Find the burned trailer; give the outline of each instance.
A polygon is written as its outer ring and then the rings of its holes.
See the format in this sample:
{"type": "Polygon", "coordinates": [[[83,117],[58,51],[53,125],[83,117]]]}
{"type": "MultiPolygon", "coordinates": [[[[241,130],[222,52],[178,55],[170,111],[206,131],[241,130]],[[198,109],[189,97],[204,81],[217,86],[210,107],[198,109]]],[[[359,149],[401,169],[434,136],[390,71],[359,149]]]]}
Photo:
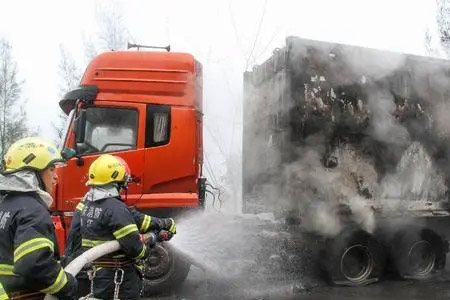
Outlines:
{"type": "Polygon", "coordinates": [[[355,285],[361,285],[376,281],[388,270],[403,278],[425,279],[437,273],[445,267],[450,231],[448,193],[450,185],[450,61],[325,42],[288,37],[284,48],[276,49],[268,60],[244,74],[243,193],[243,213],[271,212],[287,224],[292,232],[303,232],[322,241],[321,264],[333,282],[355,285]]]}

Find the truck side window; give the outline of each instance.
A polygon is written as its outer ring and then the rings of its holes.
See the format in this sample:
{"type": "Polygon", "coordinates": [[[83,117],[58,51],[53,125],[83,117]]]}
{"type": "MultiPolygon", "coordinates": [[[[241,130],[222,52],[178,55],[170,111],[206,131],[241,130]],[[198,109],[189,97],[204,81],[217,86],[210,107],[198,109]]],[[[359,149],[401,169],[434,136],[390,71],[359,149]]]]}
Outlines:
{"type": "Polygon", "coordinates": [[[147,107],[146,130],[146,134],[145,147],[151,147],[164,145],[169,143],[170,137],[170,106],[166,105],[160,105],[149,104],[147,107]]]}
{"type": "Polygon", "coordinates": [[[95,153],[99,153],[130,150],[136,148],[137,134],[138,114],[136,110],[124,108],[102,107],[89,107],[86,112],[86,130],[84,143],[77,143],[77,152],[79,155],[95,153]]]}

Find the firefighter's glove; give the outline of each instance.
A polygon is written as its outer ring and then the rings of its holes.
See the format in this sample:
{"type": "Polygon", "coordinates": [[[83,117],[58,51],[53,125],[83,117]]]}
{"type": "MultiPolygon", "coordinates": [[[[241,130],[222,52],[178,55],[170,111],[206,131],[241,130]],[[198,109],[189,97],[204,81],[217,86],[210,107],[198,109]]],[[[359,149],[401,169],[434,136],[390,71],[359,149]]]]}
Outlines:
{"type": "Polygon", "coordinates": [[[166,230],[163,230],[159,231],[158,235],[160,240],[163,241],[168,241],[173,237],[173,233],[170,232],[166,230]]]}
{"type": "Polygon", "coordinates": [[[176,234],[176,228],[175,221],[171,218],[163,218],[165,219],[161,219],[162,223],[161,230],[165,230],[172,234],[172,235],[176,234]]]}
{"type": "Polygon", "coordinates": [[[156,244],[156,242],[160,242],[159,237],[156,233],[151,231],[146,234],[144,240],[145,246],[146,244],[149,248],[153,248],[156,244]]]}
{"type": "Polygon", "coordinates": [[[74,276],[73,276],[69,273],[66,272],[67,280],[67,282],[63,288],[57,293],[54,295],[60,300],[72,300],[74,297],[78,289],[78,286],[77,281],[74,276]]]}

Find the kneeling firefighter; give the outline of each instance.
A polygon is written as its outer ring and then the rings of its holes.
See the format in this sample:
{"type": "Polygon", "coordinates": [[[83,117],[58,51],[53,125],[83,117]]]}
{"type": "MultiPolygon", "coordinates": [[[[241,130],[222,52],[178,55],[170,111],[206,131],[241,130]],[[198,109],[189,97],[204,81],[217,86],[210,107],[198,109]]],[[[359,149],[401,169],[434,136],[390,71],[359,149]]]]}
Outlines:
{"type": "Polygon", "coordinates": [[[59,257],[53,223],[48,210],[53,201],[51,195],[53,184],[56,179],[55,164],[63,162],[61,155],[53,145],[42,139],[34,137],[19,140],[8,149],[4,158],[0,175],[0,300],[11,299],[39,299],[44,297],[45,293],[53,294],[60,299],[70,299],[76,290],[76,281],[71,274],[65,273],[58,261],[59,257]]]}
{"type": "MultiPolygon", "coordinates": [[[[94,160],[89,169],[89,179],[87,183],[91,188],[77,206],[72,222],[65,255],[70,260],[90,248],[110,240],[117,240],[120,244],[122,250],[102,257],[93,263],[93,272],[89,271],[93,286],[93,297],[101,299],[138,299],[142,288],[142,276],[135,260],[144,259],[149,255],[149,247],[153,246],[156,241],[170,240],[176,232],[175,220],[168,218],[158,218],[143,214],[133,209],[129,208],[121,198],[120,193],[122,189],[126,189],[130,174],[128,164],[120,157],[105,154],[94,160]],[[152,238],[146,241],[141,241],[140,233],[152,233],[152,238]]],[[[80,288],[78,295],[86,295],[89,291],[86,285],[86,273],[79,276],[80,288]]]]}

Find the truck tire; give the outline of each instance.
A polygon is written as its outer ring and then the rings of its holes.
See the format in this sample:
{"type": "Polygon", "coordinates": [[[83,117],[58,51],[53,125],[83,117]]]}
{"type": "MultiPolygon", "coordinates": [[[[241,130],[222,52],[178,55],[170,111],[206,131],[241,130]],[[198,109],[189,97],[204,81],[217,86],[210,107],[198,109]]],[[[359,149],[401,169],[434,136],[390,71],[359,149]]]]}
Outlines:
{"type": "Polygon", "coordinates": [[[363,230],[345,230],[334,238],[326,241],[325,248],[321,251],[320,264],[323,271],[325,271],[328,278],[332,283],[339,285],[344,285],[357,286],[366,285],[378,281],[382,277],[385,265],[385,257],[383,249],[380,243],[371,235],[363,230]]]}
{"type": "Polygon", "coordinates": [[[164,244],[158,244],[153,249],[146,261],[143,270],[143,295],[144,297],[160,294],[174,290],[180,287],[185,280],[190,270],[190,262],[186,259],[179,255],[174,255],[174,251],[164,244]]]}
{"type": "Polygon", "coordinates": [[[439,236],[436,232],[426,228],[409,228],[400,230],[395,234],[390,251],[390,256],[393,262],[395,268],[395,272],[402,278],[415,279],[419,280],[428,278],[445,267],[446,260],[447,246],[443,238],[439,236]]]}

